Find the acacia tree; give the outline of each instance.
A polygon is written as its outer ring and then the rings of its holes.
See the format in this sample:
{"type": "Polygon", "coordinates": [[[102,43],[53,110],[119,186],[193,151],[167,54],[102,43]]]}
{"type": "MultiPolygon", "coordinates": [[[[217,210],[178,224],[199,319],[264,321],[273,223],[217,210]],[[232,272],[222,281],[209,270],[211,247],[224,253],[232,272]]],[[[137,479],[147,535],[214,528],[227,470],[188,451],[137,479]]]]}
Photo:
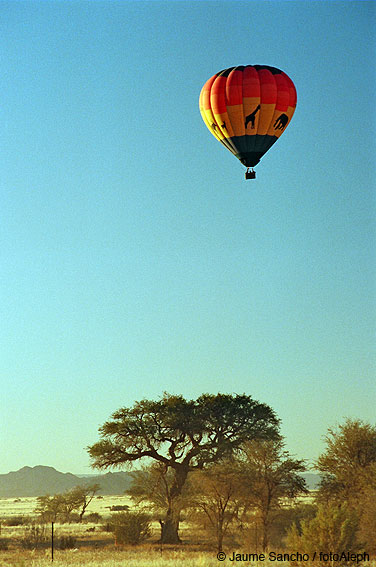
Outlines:
{"type": "Polygon", "coordinates": [[[64,522],[70,521],[71,513],[75,510],[79,510],[79,522],[81,522],[84,514],[93,498],[100,488],[100,484],[91,484],[89,485],[77,486],[67,492],[56,494],[52,496],[48,495],[37,497],[38,504],[35,510],[41,517],[42,521],[52,521],[56,522],[59,518],[64,522]]]}
{"type": "Polygon", "coordinates": [[[323,476],[319,489],[319,500],[328,501],[345,502],[356,509],[367,488],[372,486],[376,489],[376,427],[358,420],[347,419],[344,424],[339,425],[337,429],[329,428],[326,438],[326,451],[318,458],[317,467],[323,476]]]}
{"type": "Polygon", "coordinates": [[[56,494],[52,496],[48,494],[47,495],[41,496],[37,498],[37,505],[35,509],[35,513],[39,514],[42,522],[56,522],[60,515],[65,521],[67,513],[66,504],[65,498],[63,494],[56,494]]]}
{"type": "Polygon", "coordinates": [[[204,520],[208,521],[211,528],[215,533],[217,545],[217,551],[221,552],[223,548],[223,540],[231,525],[235,520],[240,519],[246,503],[244,483],[242,483],[242,474],[239,468],[239,463],[232,459],[211,465],[207,470],[194,472],[190,481],[190,491],[192,495],[190,500],[191,518],[195,521],[202,524],[204,520]]]}
{"type": "Polygon", "coordinates": [[[359,519],[359,528],[358,537],[369,551],[376,552],[376,514],[375,510],[376,492],[376,427],[362,421],[347,419],[344,424],[339,425],[336,429],[329,428],[326,438],[326,450],[319,458],[317,462],[317,469],[323,474],[317,497],[318,501],[321,502],[345,506],[356,512],[359,519]]]}
{"type": "Polygon", "coordinates": [[[243,448],[244,453],[243,470],[243,480],[247,487],[249,508],[255,510],[257,515],[261,522],[261,534],[263,551],[267,549],[269,542],[269,533],[276,513],[281,507],[285,498],[293,499],[300,495],[308,492],[304,478],[299,474],[307,470],[303,460],[294,460],[284,448],[284,443],[282,438],[271,440],[254,440],[245,444],[243,448]]]}
{"type": "Polygon", "coordinates": [[[120,408],[99,430],[102,439],[88,448],[93,467],[103,469],[131,464],[145,457],[161,463],[173,471],[173,480],[170,489],[170,498],[162,528],[161,541],[165,543],[179,543],[179,499],[190,472],[202,469],[209,464],[229,456],[246,441],[257,438],[275,438],[278,434],[279,421],[272,409],[268,406],[253,400],[250,396],[221,394],[213,395],[205,394],[194,400],[187,400],[180,396],[165,394],[159,401],[143,400],[137,403],[131,408],[120,408]]]}
{"type": "Polygon", "coordinates": [[[81,486],[77,486],[67,493],[66,500],[73,506],[72,509],[79,510],[79,522],[81,523],[84,515],[89,505],[100,488],[100,484],[95,483],[87,485],[81,486]]]}

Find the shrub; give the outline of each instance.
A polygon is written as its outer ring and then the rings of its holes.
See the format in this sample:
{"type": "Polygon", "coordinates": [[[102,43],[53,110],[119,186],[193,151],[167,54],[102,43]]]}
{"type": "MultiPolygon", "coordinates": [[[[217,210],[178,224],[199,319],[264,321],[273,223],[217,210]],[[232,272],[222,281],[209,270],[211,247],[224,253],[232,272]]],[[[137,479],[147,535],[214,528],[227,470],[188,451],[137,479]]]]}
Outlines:
{"type": "Polygon", "coordinates": [[[376,508],[375,504],[376,500],[376,488],[368,487],[365,491],[360,501],[360,511],[359,534],[359,538],[362,542],[367,552],[376,556],[376,508]]]}
{"type": "Polygon", "coordinates": [[[97,524],[101,519],[102,521],[102,516],[98,513],[97,512],[93,512],[86,515],[84,521],[86,523],[95,523],[97,524]]]}
{"type": "Polygon", "coordinates": [[[114,505],[110,507],[110,510],[114,512],[121,511],[127,511],[129,510],[129,506],[127,505],[114,505]]]}
{"type": "Polygon", "coordinates": [[[310,520],[302,520],[300,530],[295,523],[290,530],[287,537],[287,546],[293,549],[298,549],[305,553],[314,553],[317,549],[322,550],[337,550],[351,552],[351,553],[359,551],[359,546],[357,539],[358,519],[355,512],[345,506],[333,506],[328,507],[319,506],[316,516],[310,520]]]}
{"type": "Polygon", "coordinates": [[[44,546],[48,539],[47,530],[45,525],[39,525],[35,524],[25,529],[24,534],[21,540],[21,546],[25,549],[36,549],[44,546]]]}
{"type": "Polygon", "coordinates": [[[62,536],[59,538],[58,545],[59,549],[63,550],[66,549],[74,549],[76,546],[76,538],[70,535],[66,535],[68,536],[62,536]]]}
{"type": "Polygon", "coordinates": [[[80,519],[79,514],[75,512],[71,512],[69,515],[68,520],[69,523],[80,523],[80,519]]]}
{"type": "Polygon", "coordinates": [[[147,539],[151,535],[150,524],[150,516],[142,512],[119,512],[112,515],[111,520],[112,531],[114,532],[116,542],[122,544],[127,544],[136,545],[147,539]]]}
{"type": "Polygon", "coordinates": [[[303,521],[309,521],[313,519],[317,512],[317,506],[312,504],[304,503],[299,503],[294,506],[290,506],[280,509],[275,515],[270,531],[270,546],[275,549],[284,548],[285,546],[286,535],[291,528],[293,524],[296,524],[299,532],[301,532],[301,526],[303,521]]]}
{"type": "Polygon", "coordinates": [[[8,549],[8,540],[3,538],[0,538],[0,551],[7,551],[8,549]]]}
{"type": "Polygon", "coordinates": [[[13,527],[20,526],[25,524],[25,519],[24,517],[20,515],[21,516],[12,516],[8,518],[4,518],[2,521],[3,525],[6,526],[13,527]]]}

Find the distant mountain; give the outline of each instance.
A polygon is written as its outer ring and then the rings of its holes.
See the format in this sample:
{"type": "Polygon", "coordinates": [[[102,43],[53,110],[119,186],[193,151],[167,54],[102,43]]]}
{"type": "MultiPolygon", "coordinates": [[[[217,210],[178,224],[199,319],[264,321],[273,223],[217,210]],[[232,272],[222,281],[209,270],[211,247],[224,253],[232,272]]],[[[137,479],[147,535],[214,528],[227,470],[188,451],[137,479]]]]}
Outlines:
{"type": "MultiPolygon", "coordinates": [[[[122,495],[129,487],[132,481],[131,473],[127,472],[110,472],[105,474],[95,475],[79,476],[69,473],[61,473],[52,467],[39,465],[41,466],[30,467],[26,466],[17,471],[7,473],[0,475],[0,498],[9,498],[32,497],[42,496],[47,494],[51,495],[64,492],[78,485],[92,484],[96,483],[100,485],[100,489],[97,495],[122,495]]],[[[320,481],[320,475],[312,473],[306,473],[302,475],[306,481],[307,487],[311,490],[316,490],[320,481]]]]}
{"type": "Polygon", "coordinates": [[[52,467],[39,465],[34,467],[25,466],[19,470],[0,475],[0,497],[4,498],[19,497],[34,497],[64,492],[78,485],[92,484],[96,483],[100,485],[99,495],[121,495],[128,489],[132,481],[131,473],[127,472],[111,472],[99,475],[91,475],[85,478],[69,473],[61,473],[52,467]]]}

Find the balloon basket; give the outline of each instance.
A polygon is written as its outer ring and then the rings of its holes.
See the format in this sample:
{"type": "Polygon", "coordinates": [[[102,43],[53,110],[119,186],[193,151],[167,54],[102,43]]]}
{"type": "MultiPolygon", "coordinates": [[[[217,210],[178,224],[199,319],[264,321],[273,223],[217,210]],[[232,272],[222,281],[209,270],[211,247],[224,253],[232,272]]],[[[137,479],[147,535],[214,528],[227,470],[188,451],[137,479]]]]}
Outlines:
{"type": "Polygon", "coordinates": [[[256,172],[252,170],[248,170],[247,168],[247,171],[245,173],[245,178],[246,180],[251,179],[255,179],[256,177],[256,172]]]}

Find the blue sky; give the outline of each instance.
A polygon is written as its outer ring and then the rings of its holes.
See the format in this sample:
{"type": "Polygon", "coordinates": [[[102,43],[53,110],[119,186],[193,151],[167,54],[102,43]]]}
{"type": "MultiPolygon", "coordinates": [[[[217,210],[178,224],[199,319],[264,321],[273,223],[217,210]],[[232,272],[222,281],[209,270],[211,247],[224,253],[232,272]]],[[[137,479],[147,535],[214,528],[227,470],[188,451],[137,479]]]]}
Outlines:
{"type": "Polygon", "coordinates": [[[157,398],[165,391],[194,398],[205,392],[246,393],[271,406],[281,419],[288,450],[298,457],[314,460],[323,449],[326,430],[350,416],[374,423],[376,395],[375,376],[375,73],[375,2],[192,2],[188,1],[112,2],[0,2],[1,83],[0,222],[0,421],[1,472],[41,464],[76,473],[90,472],[86,446],[98,440],[97,428],[117,409],[144,398],[157,398]],[[198,97],[204,81],[223,68],[246,64],[264,64],[282,68],[294,81],[298,94],[297,110],[288,129],[257,166],[257,181],[245,182],[243,166],[210,135],[199,114],[198,97]]]}

